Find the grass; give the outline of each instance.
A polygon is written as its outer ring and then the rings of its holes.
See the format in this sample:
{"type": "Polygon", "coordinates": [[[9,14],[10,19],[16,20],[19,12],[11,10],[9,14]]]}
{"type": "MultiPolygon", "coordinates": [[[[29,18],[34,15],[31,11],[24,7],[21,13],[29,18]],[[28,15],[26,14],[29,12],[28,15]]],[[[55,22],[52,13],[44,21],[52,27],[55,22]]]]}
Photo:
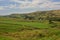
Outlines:
{"type": "Polygon", "coordinates": [[[8,37],[4,36],[0,36],[0,40],[13,40],[13,38],[8,37]]]}
{"type": "Polygon", "coordinates": [[[3,31],[13,32],[18,30],[19,27],[20,29],[24,27],[28,27],[31,28],[29,27],[34,28],[32,27],[39,28],[48,28],[49,26],[49,25],[46,21],[46,23],[34,22],[23,22],[19,21],[19,23],[16,19],[16,21],[13,21],[13,19],[8,19],[10,18],[4,19],[6,18],[1,18],[0,21],[0,31],[3,31]],[[7,22],[7,20],[8,20],[8,21],[7,22]],[[2,30],[2,29],[3,29],[4,30],[2,30]]]}
{"type": "Polygon", "coordinates": [[[60,40],[60,22],[56,22],[58,26],[59,27],[51,28],[49,23],[48,25],[48,21],[42,22],[36,21],[38,22],[33,22],[27,21],[29,22],[25,21],[21,21],[20,19],[6,18],[0,18],[0,40],[60,40]]]}

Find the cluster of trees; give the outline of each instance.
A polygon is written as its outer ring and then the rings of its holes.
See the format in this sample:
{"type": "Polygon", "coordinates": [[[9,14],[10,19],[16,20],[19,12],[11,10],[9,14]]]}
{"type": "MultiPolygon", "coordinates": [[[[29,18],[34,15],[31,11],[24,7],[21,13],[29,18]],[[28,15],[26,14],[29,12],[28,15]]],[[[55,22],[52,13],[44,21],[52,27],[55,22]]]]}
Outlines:
{"type": "Polygon", "coordinates": [[[35,19],[39,20],[43,20],[44,18],[43,17],[35,18],[34,16],[30,16],[26,15],[24,17],[25,20],[29,19],[27,20],[37,20],[35,19]]]}

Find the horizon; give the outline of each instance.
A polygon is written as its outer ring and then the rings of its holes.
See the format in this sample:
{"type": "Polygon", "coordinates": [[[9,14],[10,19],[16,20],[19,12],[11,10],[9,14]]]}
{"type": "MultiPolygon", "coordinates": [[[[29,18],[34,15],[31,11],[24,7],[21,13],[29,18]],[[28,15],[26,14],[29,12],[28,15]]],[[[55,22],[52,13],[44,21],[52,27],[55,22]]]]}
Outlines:
{"type": "MultiPolygon", "coordinates": [[[[20,13],[22,12],[17,12],[8,14],[0,15],[1,16],[5,16],[15,14],[29,14],[35,12],[45,12],[43,11],[32,11],[34,12],[30,12],[22,13],[24,12],[20,13]]],[[[60,11],[58,10],[44,10],[47,11],[60,11]]]]}
{"type": "Polygon", "coordinates": [[[8,15],[14,13],[29,13],[37,11],[43,11],[56,10],[60,10],[60,0],[0,0],[0,15],[8,15]]]}

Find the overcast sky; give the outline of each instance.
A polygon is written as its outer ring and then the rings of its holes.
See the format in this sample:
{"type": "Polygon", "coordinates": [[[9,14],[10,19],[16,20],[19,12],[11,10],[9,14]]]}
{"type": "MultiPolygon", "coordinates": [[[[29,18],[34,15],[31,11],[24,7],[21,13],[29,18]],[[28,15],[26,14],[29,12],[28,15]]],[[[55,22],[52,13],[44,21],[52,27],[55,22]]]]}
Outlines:
{"type": "Polygon", "coordinates": [[[0,15],[6,15],[12,13],[22,13],[31,12],[43,10],[53,10],[60,9],[60,0],[0,0],[0,15]]]}

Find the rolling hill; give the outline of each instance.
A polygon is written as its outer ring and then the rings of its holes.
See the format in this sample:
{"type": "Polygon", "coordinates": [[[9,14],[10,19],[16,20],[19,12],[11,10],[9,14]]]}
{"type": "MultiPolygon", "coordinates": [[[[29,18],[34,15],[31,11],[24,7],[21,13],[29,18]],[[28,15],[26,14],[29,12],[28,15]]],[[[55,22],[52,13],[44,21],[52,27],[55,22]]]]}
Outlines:
{"type": "Polygon", "coordinates": [[[60,10],[53,10],[49,11],[39,11],[28,13],[21,14],[17,13],[13,14],[13,12],[11,15],[7,15],[3,17],[8,17],[17,18],[21,18],[22,16],[22,18],[26,16],[31,16],[36,18],[37,16],[37,18],[40,17],[45,17],[51,15],[58,17],[60,17],[60,10]]]}
{"type": "Polygon", "coordinates": [[[60,10],[52,10],[50,11],[39,11],[30,13],[22,14],[15,13],[15,14],[8,15],[0,16],[0,40],[60,40],[60,10]]]}

